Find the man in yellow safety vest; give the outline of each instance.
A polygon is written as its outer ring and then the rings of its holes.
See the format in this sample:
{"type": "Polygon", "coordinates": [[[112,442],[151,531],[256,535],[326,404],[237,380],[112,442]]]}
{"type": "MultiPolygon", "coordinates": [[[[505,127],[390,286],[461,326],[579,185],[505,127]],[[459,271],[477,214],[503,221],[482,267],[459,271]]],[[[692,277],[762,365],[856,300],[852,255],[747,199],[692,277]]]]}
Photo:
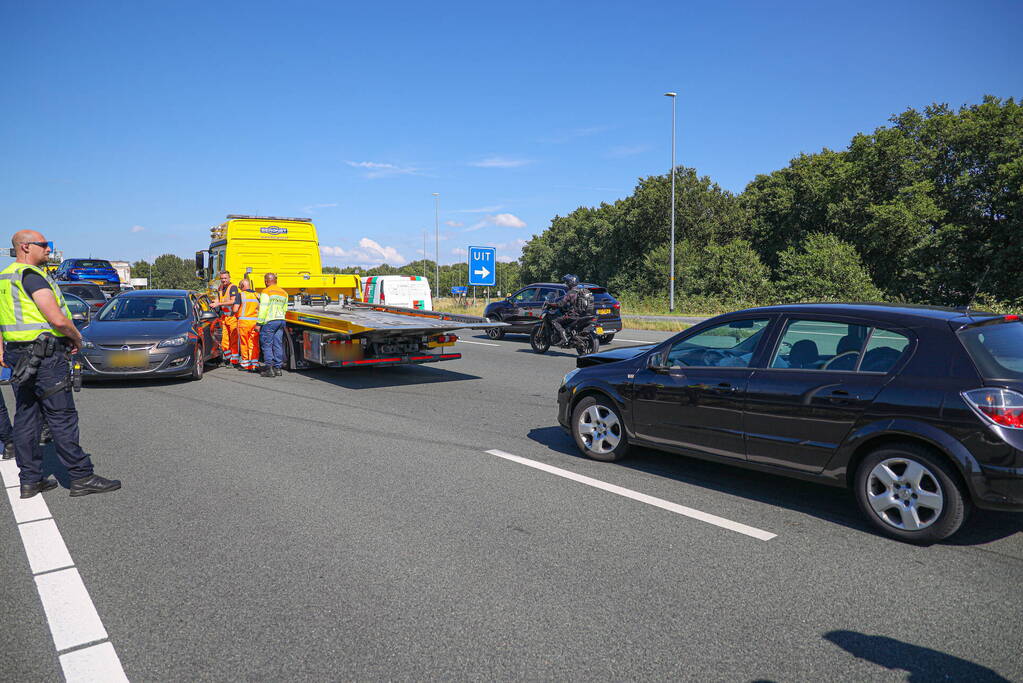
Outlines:
{"type": "Polygon", "coordinates": [[[82,348],[82,336],[74,325],[60,289],[43,268],[53,247],[38,231],[22,230],[11,237],[17,260],[0,272],[0,327],[4,343],[0,363],[14,369],[12,379],[16,401],[13,435],[15,455],[20,472],[20,498],[30,498],[59,484],[52,478],[42,478],[42,452],[37,443],[44,419],[49,424],[57,454],[71,477],[70,495],[74,497],[117,490],[122,486],[120,481],[106,479],[94,474],[91,460],[79,444],[78,414],[73,399],[69,357],[82,348]]]}

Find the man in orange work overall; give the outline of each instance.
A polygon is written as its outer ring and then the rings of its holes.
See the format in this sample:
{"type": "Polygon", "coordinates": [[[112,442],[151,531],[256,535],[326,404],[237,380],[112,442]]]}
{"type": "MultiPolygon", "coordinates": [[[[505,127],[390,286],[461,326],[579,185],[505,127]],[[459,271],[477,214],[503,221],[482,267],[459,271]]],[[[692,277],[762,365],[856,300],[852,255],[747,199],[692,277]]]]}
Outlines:
{"type": "Polygon", "coordinates": [[[218,289],[218,300],[212,303],[214,307],[220,307],[222,312],[222,335],[221,339],[222,357],[222,366],[232,365],[239,366],[240,362],[240,356],[238,352],[237,327],[237,315],[241,305],[241,299],[239,289],[230,282],[230,274],[227,270],[223,270],[219,273],[220,285],[218,289]]]}
{"type": "Polygon", "coordinates": [[[239,283],[241,303],[237,318],[237,332],[239,355],[239,369],[254,372],[259,372],[259,357],[260,349],[257,325],[259,310],[259,297],[253,290],[252,281],[245,277],[239,283]]]}

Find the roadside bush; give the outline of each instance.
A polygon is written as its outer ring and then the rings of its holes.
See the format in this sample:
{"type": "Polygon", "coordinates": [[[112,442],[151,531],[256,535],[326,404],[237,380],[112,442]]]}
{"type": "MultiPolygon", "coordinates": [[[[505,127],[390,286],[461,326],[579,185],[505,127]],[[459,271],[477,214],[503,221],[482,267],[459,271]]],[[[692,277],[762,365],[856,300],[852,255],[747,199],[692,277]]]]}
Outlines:
{"type": "Polygon", "coordinates": [[[882,301],[885,295],[872,282],[855,247],[830,234],[814,233],[808,236],[799,248],[790,247],[779,254],[779,265],[775,279],[779,301],[786,302],[841,301],[882,301]]]}

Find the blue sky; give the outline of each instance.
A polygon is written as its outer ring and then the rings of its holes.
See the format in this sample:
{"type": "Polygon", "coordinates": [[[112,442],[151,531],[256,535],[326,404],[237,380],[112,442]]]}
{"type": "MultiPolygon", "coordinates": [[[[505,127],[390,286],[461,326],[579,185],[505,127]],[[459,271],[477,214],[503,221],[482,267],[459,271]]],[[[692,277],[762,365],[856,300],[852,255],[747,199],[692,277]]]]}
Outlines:
{"type": "Polygon", "coordinates": [[[185,256],[207,245],[208,228],[229,213],[311,216],[317,223],[327,265],[399,263],[421,258],[425,231],[428,255],[434,257],[434,196],[440,192],[441,263],[460,261],[468,245],[496,245],[502,260],[518,258],[522,242],[545,229],[553,216],[629,195],[638,177],[666,172],[670,164],[670,100],[661,93],[678,91],[678,161],[737,193],[757,174],[780,168],[800,152],[845,147],[852,135],[885,124],[890,114],[938,101],[956,106],[979,102],[985,93],[1020,99],[1023,87],[1019,42],[1023,2],[716,2],[426,3],[103,1],[0,0],[0,233],[36,227],[66,255],[133,260],[170,252],[185,256]]]}

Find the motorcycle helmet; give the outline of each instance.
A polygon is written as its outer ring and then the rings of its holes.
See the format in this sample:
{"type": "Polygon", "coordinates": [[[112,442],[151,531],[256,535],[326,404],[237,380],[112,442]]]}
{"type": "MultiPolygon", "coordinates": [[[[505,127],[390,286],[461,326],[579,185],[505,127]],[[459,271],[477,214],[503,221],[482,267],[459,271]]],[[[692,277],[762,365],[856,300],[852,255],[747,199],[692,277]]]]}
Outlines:
{"type": "Polygon", "coordinates": [[[576,275],[572,274],[565,274],[561,279],[568,289],[572,289],[579,284],[579,279],[576,275]]]}

